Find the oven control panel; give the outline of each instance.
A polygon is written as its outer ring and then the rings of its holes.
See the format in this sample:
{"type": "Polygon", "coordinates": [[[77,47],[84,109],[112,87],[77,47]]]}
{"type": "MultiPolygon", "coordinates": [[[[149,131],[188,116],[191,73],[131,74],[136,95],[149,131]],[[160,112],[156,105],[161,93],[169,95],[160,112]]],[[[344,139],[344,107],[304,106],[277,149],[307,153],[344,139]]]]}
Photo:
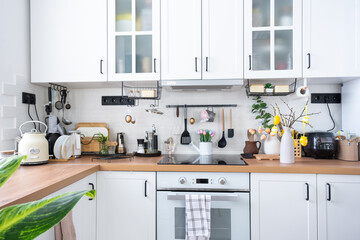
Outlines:
{"type": "Polygon", "coordinates": [[[160,190],[183,189],[209,189],[230,190],[234,190],[249,191],[249,173],[217,173],[195,172],[157,172],[157,189],[160,190]]]}

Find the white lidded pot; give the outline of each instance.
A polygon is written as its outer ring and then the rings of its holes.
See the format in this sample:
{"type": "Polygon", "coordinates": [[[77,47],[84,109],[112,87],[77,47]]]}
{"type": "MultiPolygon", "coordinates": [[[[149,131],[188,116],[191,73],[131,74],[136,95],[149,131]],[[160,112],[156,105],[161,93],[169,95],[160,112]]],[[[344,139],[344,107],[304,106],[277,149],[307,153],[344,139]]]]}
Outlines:
{"type": "Polygon", "coordinates": [[[27,155],[27,158],[22,161],[21,165],[35,165],[44,164],[49,161],[49,144],[45,137],[47,130],[47,125],[40,121],[27,121],[20,125],[19,129],[22,137],[18,145],[18,153],[21,155],[27,155]],[[35,129],[33,129],[29,132],[23,133],[21,128],[27,123],[39,123],[45,126],[45,130],[43,133],[39,132],[35,129]]]}

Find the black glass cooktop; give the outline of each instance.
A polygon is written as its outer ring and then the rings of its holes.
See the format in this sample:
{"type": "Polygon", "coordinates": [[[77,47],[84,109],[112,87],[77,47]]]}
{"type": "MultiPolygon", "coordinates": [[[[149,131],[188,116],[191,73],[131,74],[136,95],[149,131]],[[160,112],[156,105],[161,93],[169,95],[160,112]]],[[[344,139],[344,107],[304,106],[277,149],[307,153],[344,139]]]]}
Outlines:
{"type": "Polygon", "coordinates": [[[177,154],[173,155],[166,155],[157,163],[160,165],[172,165],[170,164],[177,165],[247,165],[247,163],[242,159],[240,155],[217,154],[211,155],[199,156],[201,155],[180,154],[177,154]]]}

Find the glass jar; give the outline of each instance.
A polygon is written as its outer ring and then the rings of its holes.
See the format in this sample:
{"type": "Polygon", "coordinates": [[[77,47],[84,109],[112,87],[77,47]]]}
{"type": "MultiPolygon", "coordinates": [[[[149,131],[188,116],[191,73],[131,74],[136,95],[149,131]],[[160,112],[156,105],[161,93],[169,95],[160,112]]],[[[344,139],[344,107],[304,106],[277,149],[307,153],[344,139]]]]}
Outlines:
{"type": "Polygon", "coordinates": [[[5,158],[10,157],[15,155],[15,151],[13,150],[9,150],[5,151],[0,151],[0,160],[5,158]]]}
{"type": "Polygon", "coordinates": [[[137,139],[138,146],[137,149],[137,153],[139,153],[144,154],[145,152],[144,143],[144,139],[137,139]]]}

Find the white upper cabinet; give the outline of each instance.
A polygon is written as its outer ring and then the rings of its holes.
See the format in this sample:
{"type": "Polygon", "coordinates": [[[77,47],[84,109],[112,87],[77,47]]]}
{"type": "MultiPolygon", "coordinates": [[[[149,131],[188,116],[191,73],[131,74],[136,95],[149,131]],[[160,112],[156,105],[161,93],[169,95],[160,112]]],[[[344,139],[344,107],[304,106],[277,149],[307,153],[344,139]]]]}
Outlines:
{"type": "Polygon", "coordinates": [[[360,233],[360,176],[344,175],[318,175],[318,222],[319,229],[318,240],[350,240],[359,239],[360,233]]]}
{"type": "Polygon", "coordinates": [[[108,43],[109,65],[109,81],[149,80],[160,80],[160,0],[108,0],[108,43]]]}
{"type": "Polygon", "coordinates": [[[161,39],[162,79],[170,80],[175,79],[201,79],[201,0],[161,0],[161,39]]]}
{"type": "Polygon", "coordinates": [[[162,80],[187,80],[191,79],[195,80],[206,79],[243,79],[243,62],[242,58],[243,48],[243,2],[235,0],[161,0],[161,30],[162,80]]]}
{"type": "Polygon", "coordinates": [[[302,62],[301,58],[302,48],[302,43],[301,39],[302,35],[302,1],[298,0],[251,0],[245,1],[244,8],[244,72],[245,78],[293,78],[302,76],[302,62]]]}
{"type": "Polygon", "coordinates": [[[262,173],[251,173],[251,180],[251,240],[258,240],[317,240],[316,201],[317,203],[316,188],[316,174],[284,174],[262,173]]]}
{"type": "Polygon", "coordinates": [[[303,61],[304,69],[303,73],[304,77],[349,77],[360,76],[360,5],[358,0],[303,0],[304,7],[303,16],[304,21],[303,38],[303,61]]]}
{"type": "Polygon", "coordinates": [[[243,79],[243,0],[203,0],[202,3],[202,79],[243,79]]]}
{"type": "Polygon", "coordinates": [[[96,82],[107,81],[107,36],[106,29],[107,23],[106,6],[106,1],[100,0],[30,0],[31,36],[31,82],[35,83],[58,82],[96,82]]]}

